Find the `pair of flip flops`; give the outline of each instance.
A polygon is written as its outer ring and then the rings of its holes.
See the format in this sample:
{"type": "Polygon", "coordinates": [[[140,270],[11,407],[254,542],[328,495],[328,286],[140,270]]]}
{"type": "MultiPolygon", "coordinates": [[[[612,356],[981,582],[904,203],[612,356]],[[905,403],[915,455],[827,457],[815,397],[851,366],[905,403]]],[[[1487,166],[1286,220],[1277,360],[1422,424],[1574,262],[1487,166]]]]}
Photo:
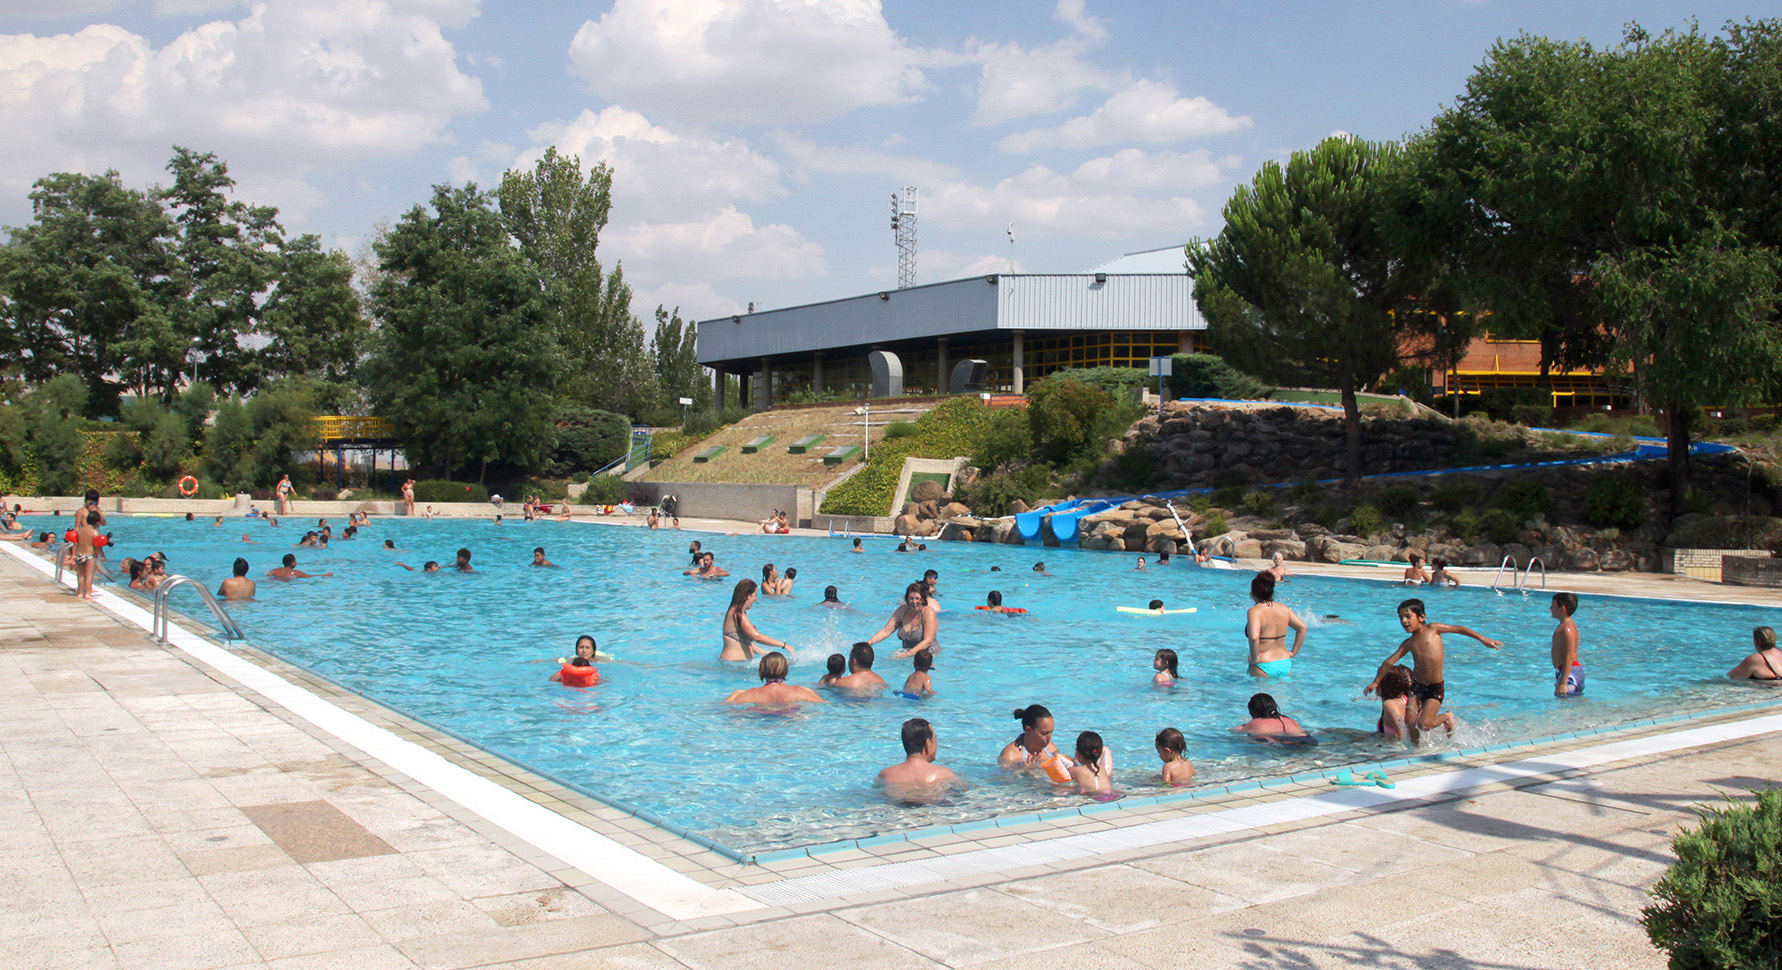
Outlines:
{"type": "Polygon", "coordinates": [[[1386,789],[1396,788],[1395,783],[1389,781],[1386,772],[1382,769],[1375,769],[1358,778],[1348,770],[1341,770],[1329,781],[1332,785],[1348,787],[1378,787],[1386,789]]]}

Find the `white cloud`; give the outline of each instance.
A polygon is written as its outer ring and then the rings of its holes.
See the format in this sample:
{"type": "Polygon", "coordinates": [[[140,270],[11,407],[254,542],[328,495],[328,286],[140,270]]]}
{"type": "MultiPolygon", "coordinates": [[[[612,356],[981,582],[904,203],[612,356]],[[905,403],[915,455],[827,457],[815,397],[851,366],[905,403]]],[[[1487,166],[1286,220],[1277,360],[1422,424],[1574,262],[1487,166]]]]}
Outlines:
{"type": "Polygon", "coordinates": [[[635,313],[645,321],[646,328],[654,330],[654,308],[661,306],[673,312],[678,308],[683,321],[696,321],[743,312],[745,305],[730,297],[719,294],[710,284],[703,282],[691,283],[668,283],[661,286],[634,288],[632,305],[635,313]]]}
{"type": "Polygon", "coordinates": [[[1076,33],[1087,38],[1098,41],[1105,39],[1107,32],[1105,26],[1099,19],[1087,14],[1084,0],[1058,0],[1054,12],[1056,19],[1071,26],[1076,33]]]}
{"type": "Polygon", "coordinates": [[[1008,136],[997,144],[1001,150],[1018,153],[1046,147],[1088,148],[1102,145],[1126,143],[1167,144],[1251,127],[1254,121],[1246,116],[1235,116],[1204,97],[1182,97],[1171,84],[1148,80],[1136,80],[1111,95],[1103,105],[1091,114],[1071,119],[1055,127],[1034,129],[1008,136]]]}
{"type": "Polygon", "coordinates": [[[312,0],[258,5],[238,21],[218,20],[188,30],[157,50],[144,38],[114,25],[93,25],[73,34],[0,36],[0,124],[9,134],[0,144],[0,191],[17,196],[31,181],[51,171],[119,169],[132,183],[158,179],[172,143],[218,153],[240,180],[295,184],[295,176],[317,166],[349,165],[369,159],[401,157],[446,140],[446,125],[459,115],[485,107],[479,81],[458,71],[455,49],[441,34],[441,24],[461,24],[477,12],[474,0],[312,0]]]}
{"type": "Polygon", "coordinates": [[[823,249],[789,225],[773,224],[757,227],[749,215],[727,205],[704,217],[677,222],[614,224],[603,234],[602,249],[623,262],[628,279],[635,272],[646,286],[671,279],[789,280],[821,275],[824,271],[823,249]]]}
{"type": "Polygon", "coordinates": [[[1078,236],[1113,239],[1166,230],[1184,232],[1205,228],[1206,214],[1202,204],[1177,192],[1214,185],[1226,180],[1221,163],[1210,159],[1205,152],[1148,154],[1140,149],[1125,149],[1113,156],[1088,160],[1067,176],[1036,165],[990,186],[953,182],[924,187],[923,219],[946,228],[1002,228],[1013,222],[1017,235],[1078,236]]]}
{"type": "Polygon", "coordinates": [[[801,170],[824,172],[844,172],[886,176],[898,185],[937,182],[957,179],[958,171],[949,165],[915,157],[855,148],[843,148],[821,145],[782,132],[776,139],[777,148],[801,170]]]}
{"type": "MultiPolygon", "coordinates": [[[[918,255],[919,282],[934,282],[1007,272],[1026,272],[1018,259],[1011,263],[1008,253],[964,253],[935,249],[922,249],[918,255]]],[[[874,268],[874,276],[894,280],[897,269],[896,263],[887,263],[874,268]]]]}
{"type": "Polygon", "coordinates": [[[1023,117],[1060,111],[1074,106],[1078,92],[1085,90],[1113,91],[1120,78],[1091,64],[1084,55],[1108,36],[1101,21],[1086,14],[1082,0],[1059,0],[1054,17],[1072,28],[1073,36],[1049,45],[1028,49],[1012,43],[981,43],[972,45],[967,56],[982,65],[978,102],[970,122],[977,127],[993,126],[1023,117]]]}
{"type": "Polygon", "coordinates": [[[581,27],[570,46],[571,69],[587,81],[595,95],[667,120],[751,124],[794,124],[824,120],[861,107],[906,101],[925,84],[919,66],[925,56],[909,48],[885,20],[879,0],[616,0],[611,10],[581,27]]]}
{"type": "Polygon", "coordinates": [[[778,165],[738,139],[722,139],[678,133],[653,124],[642,114],[615,106],[598,112],[584,111],[572,121],[545,124],[529,133],[536,146],[515,159],[516,166],[531,167],[543,154],[545,145],[555,145],[562,154],[579,156],[586,167],[604,160],[612,167],[614,220],[659,221],[712,211],[717,206],[742,201],[756,201],[782,195],[778,165]]]}
{"type": "Polygon", "coordinates": [[[1081,164],[1071,175],[1072,183],[1081,187],[1131,192],[1158,191],[1176,191],[1203,188],[1228,181],[1227,169],[1236,167],[1240,161],[1235,155],[1216,160],[1205,150],[1182,153],[1167,151],[1148,152],[1129,147],[1109,156],[1095,158],[1081,164]]]}

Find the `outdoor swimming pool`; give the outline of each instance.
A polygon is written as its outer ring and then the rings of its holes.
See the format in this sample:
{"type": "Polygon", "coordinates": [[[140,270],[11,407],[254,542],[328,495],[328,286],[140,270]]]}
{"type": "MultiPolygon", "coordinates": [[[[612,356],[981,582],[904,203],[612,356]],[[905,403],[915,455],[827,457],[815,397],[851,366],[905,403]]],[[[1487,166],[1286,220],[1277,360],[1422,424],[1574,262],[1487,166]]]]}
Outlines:
{"type": "MultiPolygon", "coordinates": [[[[1379,705],[1359,692],[1401,638],[1395,604],[1417,591],[1352,580],[1295,577],[1279,598],[1317,622],[1291,679],[1262,685],[1245,675],[1243,625],[1250,573],[1177,565],[1134,572],[1133,557],[1062,549],[936,543],[926,554],[893,554],[891,540],[867,540],[867,555],[850,554],[847,540],[661,532],[554,523],[375,519],[359,539],[316,550],[293,545],[315,518],[288,517],[276,530],[259,520],[114,519],[119,556],[165,550],[172,570],[216,584],[238,554],[250,560],[261,598],[230,606],[254,645],[528,768],[746,854],[1082,804],[1082,799],[996,769],[995,754],[1018,731],[1012,708],[1043,702],[1057,715],[1057,744],[1068,751],[1078,731],[1097,730],[1114,753],[1118,789],[1158,795],[1152,737],[1165,725],[1182,730],[1204,786],[1404,756],[1405,750],[1370,734],[1379,705]],[[721,705],[728,691],[757,682],[752,668],[718,665],[719,623],[735,578],[756,577],[765,561],[800,570],[794,597],[762,600],[751,613],[760,629],[799,648],[791,680],[814,684],[827,657],[880,628],[907,583],[929,568],[940,570],[943,608],[934,698],[846,697],[786,714],[721,705]],[[913,715],[935,723],[942,759],[973,786],[950,803],[917,809],[888,806],[871,784],[878,769],[902,759],[897,727],[913,715]],[[1324,742],[1309,750],[1284,750],[1232,735],[1248,696],[1265,689],[1324,742]],[[624,662],[601,665],[602,685],[575,691],[545,680],[583,631],[624,662]],[[683,578],[688,540],[698,538],[736,575],[721,584],[683,578]],[[1150,686],[1152,653],[1165,645],[1181,653],[1183,682],[1168,690],[1150,686]],[[460,545],[473,549],[477,574],[409,572],[394,563],[450,562],[460,545]],[[303,570],[336,576],[284,585],[263,576],[288,551],[303,570]],[[1154,598],[1199,612],[1161,618],[1115,612],[1154,598]],[[971,609],[993,588],[1030,615],[998,616],[971,609]],[[824,585],[834,583],[851,610],[818,607],[824,585]],[[531,568],[531,549],[542,544],[559,569],[531,568]],[[1043,557],[1053,578],[1029,571],[1043,557]]],[[[1726,682],[1721,675],[1748,651],[1750,628],[1778,621],[1770,609],[1585,596],[1577,616],[1590,689],[1581,701],[1552,698],[1547,598],[1466,589],[1423,593],[1432,620],[1459,623],[1506,642],[1500,653],[1461,636],[1448,638],[1448,707],[1462,720],[1453,747],[1473,747],[1772,699],[1774,692],[1726,682]]],[[[884,649],[877,669],[897,688],[910,667],[884,649]]],[[[174,605],[203,618],[192,593],[180,592],[174,605]]]]}

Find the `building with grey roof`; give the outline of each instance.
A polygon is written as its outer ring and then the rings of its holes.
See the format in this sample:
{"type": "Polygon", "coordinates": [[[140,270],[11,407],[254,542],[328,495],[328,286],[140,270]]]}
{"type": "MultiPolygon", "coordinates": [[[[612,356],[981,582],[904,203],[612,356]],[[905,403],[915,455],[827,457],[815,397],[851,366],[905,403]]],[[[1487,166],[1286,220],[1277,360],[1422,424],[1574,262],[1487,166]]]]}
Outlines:
{"type": "Polygon", "coordinates": [[[1002,273],[876,292],[832,301],[727,316],[698,322],[698,362],[716,371],[721,404],[725,374],[742,378],[744,399],[759,409],[803,391],[854,397],[869,397],[873,384],[872,355],[879,351],[881,373],[888,359],[901,371],[903,394],[946,392],[952,367],[962,360],[983,360],[985,366],[979,390],[1023,393],[1027,383],[1064,367],[1145,366],[1150,358],[1200,349],[1206,325],[1193,300],[1192,281],[1181,268],[1181,247],[1123,256],[1085,274],[1002,273]]]}

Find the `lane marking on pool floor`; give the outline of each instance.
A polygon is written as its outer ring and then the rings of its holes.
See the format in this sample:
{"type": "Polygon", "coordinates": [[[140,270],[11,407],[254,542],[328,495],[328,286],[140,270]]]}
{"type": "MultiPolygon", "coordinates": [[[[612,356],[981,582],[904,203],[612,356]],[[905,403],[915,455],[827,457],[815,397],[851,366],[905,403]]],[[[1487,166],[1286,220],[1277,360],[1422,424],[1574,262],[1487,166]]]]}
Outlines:
{"type": "MultiPolygon", "coordinates": [[[[326,699],[171,623],[169,645],[404,775],[446,797],[551,856],[647,906],[677,920],[726,915],[760,907],[759,903],[732,890],[713,888],[524,797],[378,725],[345,710],[326,699]]],[[[94,590],[97,604],[117,617],[152,633],[152,613],[100,586],[94,590]]],[[[53,581],[54,565],[38,557],[5,547],[10,554],[53,581]]],[[[70,574],[62,585],[72,589],[70,574]]]]}
{"type": "MultiPolygon", "coordinates": [[[[818,902],[861,893],[906,890],[955,878],[990,875],[1040,864],[1086,860],[1103,854],[1178,843],[1460,792],[1485,786],[1782,731],[1782,714],[1691,728],[1485,766],[1459,769],[1400,781],[1394,789],[1344,788],[1083,834],[1045,838],[1018,845],[964,851],[928,859],[842,868],[734,889],[714,889],[482,777],[172,623],[170,645],[316,726],[611,888],[676,920],[739,914],[763,907],[818,902]]],[[[97,603],[116,616],[149,632],[151,612],[103,588],[96,588],[97,603]]],[[[25,552],[1,547],[53,581],[53,564],[25,552]]],[[[909,833],[912,848],[923,834],[909,833]]]]}

